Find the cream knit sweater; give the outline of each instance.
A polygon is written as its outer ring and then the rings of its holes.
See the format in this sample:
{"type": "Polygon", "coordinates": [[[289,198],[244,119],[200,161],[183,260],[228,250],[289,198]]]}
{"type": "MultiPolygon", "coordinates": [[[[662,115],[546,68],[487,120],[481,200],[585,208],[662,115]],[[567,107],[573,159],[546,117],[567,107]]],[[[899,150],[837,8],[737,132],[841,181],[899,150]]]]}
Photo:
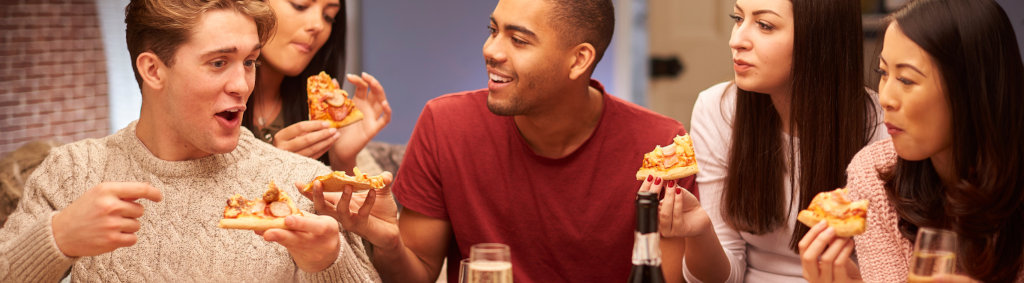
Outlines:
{"type": "MultiPolygon", "coordinates": [[[[858,152],[847,169],[848,179],[847,185],[848,197],[852,200],[868,199],[870,201],[868,213],[866,230],[863,234],[854,237],[856,251],[860,272],[865,282],[905,282],[908,276],[909,264],[913,250],[912,243],[898,232],[898,216],[893,205],[889,202],[885,192],[884,183],[878,172],[891,172],[896,165],[897,155],[890,138],[872,144],[858,152]]],[[[1024,273],[1020,273],[1016,282],[1024,283],[1024,273]]]]}
{"type": "Polygon", "coordinates": [[[251,231],[219,229],[217,225],[228,197],[238,192],[249,199],[262,195],[271,179],[288,192],[303,210],[312,211],[311,202],[299,194],[292,184],[311,180],[316,176],[330,172],[329,168],[314,160],[280,150],[255,138],[243,128],[238,147],[231,153],[215,155],[195,160],[174,162],[158,159],[136,138],[136,122],[106,138],[83,140],[54,149],[29,180],[20,204],[0,232],[0,282],[56,282],[70,270],[71,281],[100,282],[182,281],[189,282],[294,282],[354,282],[381,281],[365,253],[360,237],[342,231],[340,252],[334,264],[321,272],[307,273],[298,269],[286,249],[279,244],[266,241],[251,231]],[[162,202],[138,201],[145,209],[136,245],[92,257],[70,258],[58,250],[52,234],[51,216],[66,207],[86,191],[100,183],[109,181],[148,182],[163,193],[162,202]]]}

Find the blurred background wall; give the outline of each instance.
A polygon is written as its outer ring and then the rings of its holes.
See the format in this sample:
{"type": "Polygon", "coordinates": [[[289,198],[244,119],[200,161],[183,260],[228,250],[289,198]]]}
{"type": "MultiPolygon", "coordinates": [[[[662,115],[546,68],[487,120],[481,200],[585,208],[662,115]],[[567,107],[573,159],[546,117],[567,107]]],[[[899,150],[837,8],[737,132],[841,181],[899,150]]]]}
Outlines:
{"type": "MultiPolygon", "coordinates": [[[[0,157],[30,140],[51,139],[64,143],[110,134],[137,118],[141,99],[132,71],[124,41],[123,8],[129,0],[1,0],[0,6],[0,157]]],[[[350,28],[348,70],[353,73],[364,71],[374,74],[384,85],[394,111],[392,123],[376,138],[380,141],[405,144],[425,102],[442,94],[487,87],[481,48],[487,34],[488,17],[498,1],[459,0],[410,1],[406,0],[348,0],[350,28]]],[[[715,82],[731,79],[727,45],[730,23],[726,15],[731,11],[732,1],[710,0],[615,0],[617,12],[616,33],[611,47],[599,65],[595,75],[614,94],[689,124],[689,111],[697,93],[715,82]],[[649,70],[667,65],[650,66],[650,56],[660,59],[678,58],[684,66],[677,74],[651,78],[649,70]]],[[[1024,47],[1024,0],[997,0],[1009,14],[1015,26],[1019,43],[1024,47]]],[[[884,1],[864,0],[867,6],[884,6],[884,1]]]]}
{"type": "Polygon", "coordinates": [[[109,134],[108,83],[106,73],[106,60],[95,0],[37,1],[24,1],[2,0],[0,4],[0,32],[0,120],[0,156],[31,140],[50,139],[66,142],[93,137],[101,137],[109,134]]]}

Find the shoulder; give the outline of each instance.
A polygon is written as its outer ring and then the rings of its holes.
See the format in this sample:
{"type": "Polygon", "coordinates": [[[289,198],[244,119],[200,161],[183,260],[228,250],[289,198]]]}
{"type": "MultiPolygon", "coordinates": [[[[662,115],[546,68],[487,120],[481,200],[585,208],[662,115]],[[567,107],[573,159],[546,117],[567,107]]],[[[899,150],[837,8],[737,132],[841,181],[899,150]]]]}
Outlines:
{"type": "Polygon", "coordinates": [[[880,197],[884,197],[884,180],[882,180],[882,175],[892,171],[898,159],[890,138],[884,140],[875,142],[865,147],[856,154],[847,169],[847,186],[853,199],[866,199],[880,197]]]}
{"type": "Polygon", "coordinates": [[[630,128],[642,129],[644,131],[671,131],[680,132],[683,128],[683,124],[676,120],[635,104],[621,99],[610,94],[606,94],[606,113],[612,121],[624,121],[619,125],[626,125],[630,128]]]}
{"type": "Polygon", "coordinates": [[[727,81],[712,86],[700,92],[694,106],[691,120],[694,128],[698,124],[705,124],[709,123],[717,125],[722,124],[730,125],[734,115],[736,105],[737,89],[736,85],[732,81],[727,81]]]}
{"type": "Polygon", "coordinates": [[[861,171],[876,171],[887,172],[891,170],[898,158],[891,139],[884,139],[870,144],[861,149],[853,158],[848,168],[849,173],[858,173],[861,171]]]}
{"type": "Polygon", "coordinates": [[[695,107],[700,106],[716,106],[720,105],[724,102],[734,102],[737,94],[737,86],[731,81],[726,81],[714,85],[700,92],[695,107]]]}
{"type": "Polygon", "coordinates": [[[465,91],[461,92],[445,94],[430,100],[426,104],[424,108],[426,110],[446,112],[444,111],[463,111],[474,108],[478,108],[481,106],[486,106],[488,91],[487,89],[479,89],[477,90],[465,91]]]}
{"type": "MultiPolygon", "coordinates": [[[[117,150],[118,145],[113,136],[96,139],[86,139],[56,147],[51,149],[44,162],[41,167],[44,165],[63,169],[74,170],[79,168],[83,169],[94,168],[99,165],[104,163],[111,152],[117,150]]],[[[74,171],[77,172],[89,172],[87,171],[74,171]]]]}

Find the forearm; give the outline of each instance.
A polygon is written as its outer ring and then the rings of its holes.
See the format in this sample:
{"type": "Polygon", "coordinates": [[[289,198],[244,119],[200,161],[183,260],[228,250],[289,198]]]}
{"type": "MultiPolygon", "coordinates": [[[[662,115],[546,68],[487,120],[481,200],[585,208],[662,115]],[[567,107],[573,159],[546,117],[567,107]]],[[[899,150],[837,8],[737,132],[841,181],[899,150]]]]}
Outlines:
{"type": "Polygon", "coordinates": [[[690,273],[702,282],[724,282],[729,279],[731,264],[728,259],[716,233],[714,228],[709,226],[704,229],[702,233],[686,239],[686,243],[685,258],[697,260],[687,260],[684,266],[690,273]]]}
{"type": "Polygon", "coordinates": [[[77,259],[65,256],[56,245],[52,232],[51,221],[52,214],[48,214],[44,217],[27,219],[28,215],[15,213],[9,220],[6,226],[0,230],[0,269],[0,282],[58,282],[77,259]]]}
{"type": "Polygon", "coordinates": [[[667,283],[668,282],[684,282],[684,280],[681,267],[682,267],[683,258],[686,248],[685,240],[681,238],[671,238],[661,237],[660,242],[660,246],[662,253],[662,271],[667,283]]]}
{"type": "Polygon", "coordinates": [[[374,256],[373,265],[379,271],[384,282],[434,282],[438,276],[440,271],[440,266],[435,267],[431,267],[411,250],[398,240],[397,244],[389,248],[375,246],[373,250],[374,256]]]}

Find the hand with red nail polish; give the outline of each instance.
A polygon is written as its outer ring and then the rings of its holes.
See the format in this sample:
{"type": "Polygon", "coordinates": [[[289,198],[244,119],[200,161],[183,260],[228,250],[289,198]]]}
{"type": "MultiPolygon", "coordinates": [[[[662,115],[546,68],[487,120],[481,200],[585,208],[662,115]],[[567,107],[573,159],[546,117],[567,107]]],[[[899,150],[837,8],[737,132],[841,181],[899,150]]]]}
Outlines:
{"type": "Polygon", "coordinates": [[[663,237],[691,237],[714,230],[708,215],[704,210],[695,196],[688,191],[678,186],[676,180],[668,180],[665,184],[665,190],[667,191],[659,209],[659,230],[663,237]]]}

